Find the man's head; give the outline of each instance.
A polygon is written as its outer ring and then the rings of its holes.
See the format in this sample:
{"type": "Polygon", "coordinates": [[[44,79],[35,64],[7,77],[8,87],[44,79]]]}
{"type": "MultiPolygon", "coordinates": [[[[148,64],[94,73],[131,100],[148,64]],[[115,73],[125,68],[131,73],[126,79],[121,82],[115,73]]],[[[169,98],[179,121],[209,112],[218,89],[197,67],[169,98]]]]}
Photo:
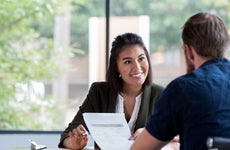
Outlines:
{"type": "MultiPolygon", "coordinates": [[[[219,58],[224,57],[224,54],[230,42],[230,38],[225,24],[220,18],[214,15],[207,13],[199,13],[190,17],[185,23],[183,27],[182,34],[182,38],[184,46],[192,47],[199,56],[209,59],[219,58]]],[[[194,68],[187,58],[186,57],[187,64],[190,65],[190,68],[194,68]]]]}

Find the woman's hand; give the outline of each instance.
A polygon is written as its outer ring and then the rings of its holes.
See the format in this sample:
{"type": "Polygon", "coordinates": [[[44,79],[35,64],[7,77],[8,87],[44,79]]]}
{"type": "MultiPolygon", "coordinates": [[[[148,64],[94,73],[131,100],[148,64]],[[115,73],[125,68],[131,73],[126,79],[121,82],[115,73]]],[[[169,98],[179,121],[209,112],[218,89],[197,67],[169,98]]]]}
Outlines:
{"type": "Polygon", "coordinates": [[[165,146],[160,150],[179,150],[180,149],[180,145],[179,140],[180,142],[179,135],[176,136],[165,146]]]}
{"type": "Polygon", "coordinates": [[[140,128],[138,129],[137,129],[133,135],[128,139],[130,140],[135,140],[140,134],[144,129],[145,128],[140,128]]]}
{"type": "Polygon", "coordinates": [[[67,147],[65,148],[70,148],[74,150],[78,150],[82,149],[87,145],[88,139],[89,139],[88,134],[84,134],[87,133],[88,133],[84,127],[83,125],[80,125],[68,133],[69,136],[67,140],[66,138],[64,145],[67,147]]]}
{"type": "Polygon", "coordinates": [[[172,141],[171,139],[171,142],[178,142],[179,144],[180,140],[179,135],[178,135],[174,137],[172,141]]]}

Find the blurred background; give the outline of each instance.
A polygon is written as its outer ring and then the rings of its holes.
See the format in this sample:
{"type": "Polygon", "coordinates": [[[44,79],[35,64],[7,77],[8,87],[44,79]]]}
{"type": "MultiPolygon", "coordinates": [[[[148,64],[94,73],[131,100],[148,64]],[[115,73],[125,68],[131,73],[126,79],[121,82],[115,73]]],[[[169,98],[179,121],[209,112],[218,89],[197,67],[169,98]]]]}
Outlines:
{"type": "MultiPolygon", "coordinates": [[[[112,42],[117,35],[126,32],[133,32],[142,36],[151,56],[153,72],[153,78],[155,83],[165,86],[176,77],[184,74],[185,72],[183,53],[181,49],[181,28],[186,20],[192,15],[198,12],[203,11],[210,12],[219,16],[224,20],[230,29],[230,2],[227,0],[201,0],[197,1],[185,0],[179,0],[175,1],[167,0],[134,0],[130,1],[118,0],[110,0],[109,6],[110,8],[109,35],[106,39],[106,8],[108,0],[20,0],[16,1],[12,0],[0,0],[0,92],[0,131],[62,131],[72,119],[77,111],[79,106],[87,95],[88,89],[92,82],[105,80],[105,74],[110,47],[112,42]],[[107,39],[109,44],[106,48],[106,40],[107,39]]],[[[229,49],[226,54],[229,56],[229,49]]]]}

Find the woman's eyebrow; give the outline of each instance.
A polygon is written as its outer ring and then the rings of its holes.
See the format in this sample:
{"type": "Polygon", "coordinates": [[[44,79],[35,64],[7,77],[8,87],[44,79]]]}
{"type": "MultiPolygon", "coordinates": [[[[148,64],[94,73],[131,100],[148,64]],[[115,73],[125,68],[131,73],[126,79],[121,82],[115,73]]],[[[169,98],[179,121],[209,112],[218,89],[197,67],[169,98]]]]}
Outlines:
{"type": "MultiPolygon", "coordinates": [[[[132,59],[132,58],[127,56],[127,57],[122,58],[122,60],[132,59]]],[[[139,55],[138,58],[146,55],[143,53],[139,55]]]]}
{"type": "Polygon", "coordinates": [[[122,59],[122,60],[133,59],[130,57],[125,57],[123,58],[122,59]]]}
{"type": "Polygon", "coordinates": [[[145,56],[145,54],[143,53],[138,56],[138,57],[145,56]]]}

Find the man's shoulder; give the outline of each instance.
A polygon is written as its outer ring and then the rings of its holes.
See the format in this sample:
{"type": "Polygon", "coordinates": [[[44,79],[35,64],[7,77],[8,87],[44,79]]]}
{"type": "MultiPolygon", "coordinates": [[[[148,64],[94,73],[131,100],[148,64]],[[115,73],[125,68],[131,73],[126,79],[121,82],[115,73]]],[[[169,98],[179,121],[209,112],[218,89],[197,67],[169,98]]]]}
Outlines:
{"type": "Polygon", "coordinates": [[[189,84],[190,81],[192,81],[191,79],[192,77],[190,75],[186,74],[184,75],[182,75],[174,79],[170,82],[167,84],[166,89],[167,91],[171,91],[180,90],[184,89],[185,86],[189,84]]]}

